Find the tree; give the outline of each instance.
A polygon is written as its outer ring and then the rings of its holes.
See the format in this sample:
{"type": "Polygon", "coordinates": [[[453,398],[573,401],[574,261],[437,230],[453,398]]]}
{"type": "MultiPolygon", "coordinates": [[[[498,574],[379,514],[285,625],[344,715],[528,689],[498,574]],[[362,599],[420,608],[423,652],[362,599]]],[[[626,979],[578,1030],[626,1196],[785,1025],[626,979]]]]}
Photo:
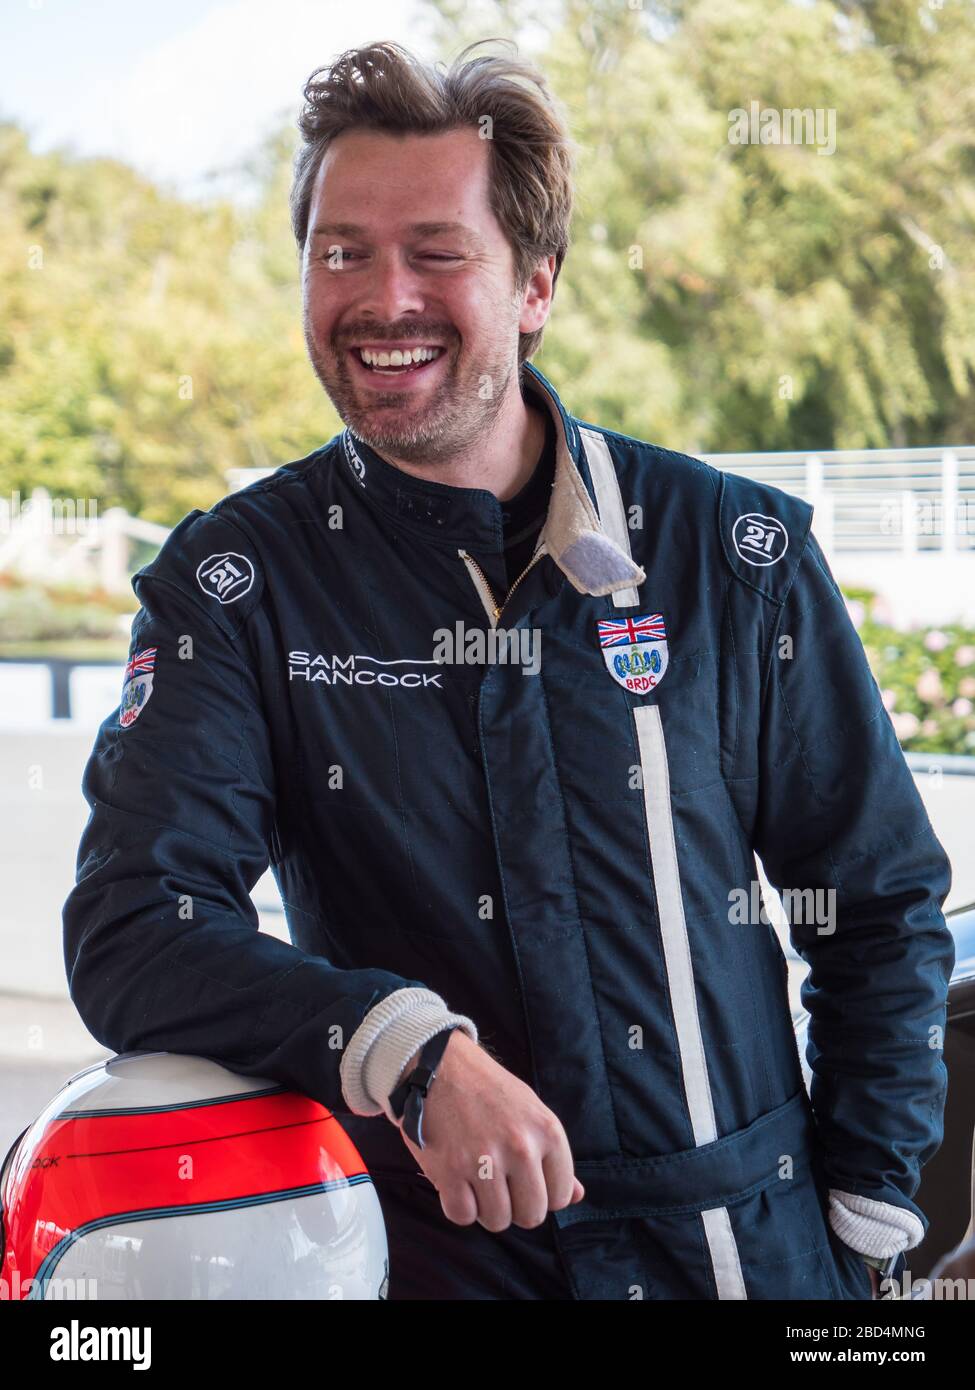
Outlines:
{"type": "MultiPolygon", "coordinates": [[[[975,438],[975,84],[975,21],[971,4],[833,0],[812,4],[764,0],[475,0],[441,0],[427,9],[432,38],[423,53],[448,59],[475,37],[511,37],[545,72],[581,148],[571,246],[537,363],[581,417],[688,452],[959,443],[975,438]],[[823,137],[835,120],[835,151],[813,129],[808,143],[732,143],[735,110],[752,113],[761,121],[794,110],[821,113],[823,137]]],[[[299,267],[286,207],[296,130],[272,129],[249,167],[251,198],[190,203],[156,187],[118,161],[34,153],[19,127],[0,124],[0,289],[8,309],[0,327],[0,490],[26,492],[41,481],[56,495],[93,498],[168,523],[222,495],[230,466],[276,466],[320,446],[342,426],[306,360],[300,320],[299,267]]]]}

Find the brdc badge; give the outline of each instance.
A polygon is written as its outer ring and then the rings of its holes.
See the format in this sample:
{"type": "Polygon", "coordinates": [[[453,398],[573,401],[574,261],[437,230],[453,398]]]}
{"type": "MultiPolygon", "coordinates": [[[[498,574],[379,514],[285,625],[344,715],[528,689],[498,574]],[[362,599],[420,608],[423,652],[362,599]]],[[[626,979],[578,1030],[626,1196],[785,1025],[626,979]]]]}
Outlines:
{"type": "Polygon", "coordinates": [[[656,688],[665,674],[668,663],[668,649],[663,614],[657,613],[644,616],[597,621],[600,646],[607,669],[614,680],[624,688],[634,693],[644,694],[656,688]]]}

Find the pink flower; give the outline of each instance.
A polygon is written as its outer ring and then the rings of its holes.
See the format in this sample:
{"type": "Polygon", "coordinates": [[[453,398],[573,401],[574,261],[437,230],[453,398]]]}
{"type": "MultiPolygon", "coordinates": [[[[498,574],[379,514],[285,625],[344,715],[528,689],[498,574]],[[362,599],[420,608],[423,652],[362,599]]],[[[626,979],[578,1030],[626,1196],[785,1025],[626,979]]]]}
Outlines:
{"type": "Polygon", "coordinates": [[[959,694],[965,697],[975,697],[975,677],[968,676],[961,679],[959,683],[959,694]]]}
{"type": "Polygon", "coordinates": [[[971,714],[973,708],[973,704],[971,700],[967,698],[956,698],[952,704],[951,709],[954,714],[961,717],[971,714]]]}
{"type": "Polygon", "coordinates": [[[919,721],[913,713],[907,712],[895,712],[890,716],[896,734],[899,740],[907,739],[917,732],[919,725],[919,721]]]}
{"type": "Polygon", "coordinates": [[[962,645],[955,651],[955,661],[960,666],[968,666],[975,663],[975,646],[969,645],[962,645]]]}
{"type": "Polygon", "coordinates": [[[890,689],[886,688],[881,691],[883,705],[888,712],[892,711],[896,704],[896,692],[890,689]]]}
{"type": "Polygon", "coordinates": [[[946,634],[939,630],[935,629],[928,632],[924,639],[924,646],[929,650],[935,652],[940,651],[949,645],[949,639],[946,634]]]}
{"type": "Polygon", "coordinates": [[[933,668],[921,672],[915,687],[918,697],[925,702],[932,703],[939,701],[943,698],[942,684],[939,672],[933,668]]]}
{"type": "Polygon", "coordinates": [[[938,731],[938,721],[933,718],[926,718],[921,724],[920,728],[922,733],[926,735],[935,735],[938,731]]]}

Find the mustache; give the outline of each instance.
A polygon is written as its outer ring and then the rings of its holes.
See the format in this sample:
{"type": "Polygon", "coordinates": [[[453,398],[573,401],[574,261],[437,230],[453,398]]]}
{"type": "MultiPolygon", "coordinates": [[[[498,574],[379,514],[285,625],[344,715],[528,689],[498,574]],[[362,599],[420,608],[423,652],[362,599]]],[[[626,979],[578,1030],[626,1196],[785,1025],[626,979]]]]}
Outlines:
{"type": "Polygon", "coordinates": [[[355,347],[363,342],[374,343],[390,341],[397,342],[412,340],[422,343],[435,342],[449,348],[453,340],[452,336],[435,327],[414,329],[405,327],[384,332],[378,330],[371,326],[367,326],[357,333],[349,333],[346,338],[335,342],[335,347],[342,350],[355,347]]]}

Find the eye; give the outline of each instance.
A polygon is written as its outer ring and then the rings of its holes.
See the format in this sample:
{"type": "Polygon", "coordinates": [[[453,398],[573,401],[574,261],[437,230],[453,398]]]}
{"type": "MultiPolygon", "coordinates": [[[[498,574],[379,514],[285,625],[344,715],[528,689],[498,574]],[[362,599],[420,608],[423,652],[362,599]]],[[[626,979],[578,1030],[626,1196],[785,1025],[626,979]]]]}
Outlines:
{"type": "MultiPolygon", "coordinates": [[[[345,264],[364,259],[360,253],[342,248],[336,248],[332,247],[321,256],[321,260],[327,263],[335,269],[341,269],[345,264]]],[[[458,254],[429,252],[420,254],[420,259],[442,263],[456,262],[464,258],[458,254]]]]}

